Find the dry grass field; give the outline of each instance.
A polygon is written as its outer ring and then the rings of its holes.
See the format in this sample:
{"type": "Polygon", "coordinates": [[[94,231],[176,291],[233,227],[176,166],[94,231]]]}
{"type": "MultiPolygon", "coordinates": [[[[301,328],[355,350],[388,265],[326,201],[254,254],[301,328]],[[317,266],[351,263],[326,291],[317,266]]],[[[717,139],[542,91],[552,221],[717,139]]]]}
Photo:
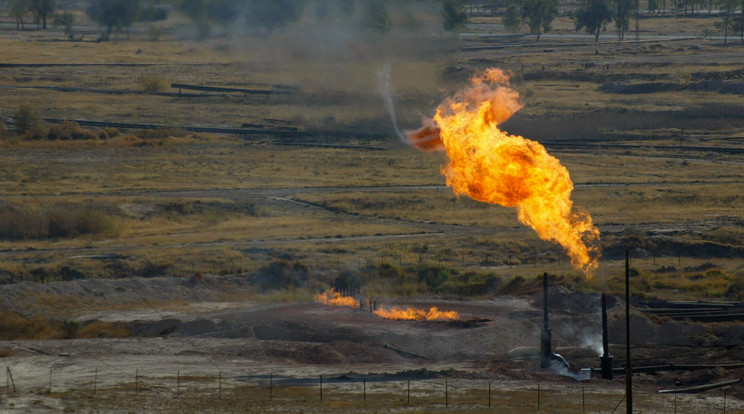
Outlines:
{"type": "MultiPolygon", "coordinates": [[[[181,16],[162,23],[162,37],[154,42],[141,26],[108,42],[66,40],[61,29],[16,31],[9,18],[0,15],[0,119],[10,130],[0,136],[0,283],[175,277],[197,286],[205,277],[238,275],[254,285],[222,288],[208,300],[267,304],[304,302],[344,277],[361,281],[360,294],[366,297],[466,296],[483,301],[497,295],[534,293],[534,277],[548,271],[557,283],[575,292],[623,293],[624,251],[630,249],[634,296],[675,300],[744,301],[744,177],[743,56],[741,47],[710,36],[714,18],[643,17],[640,43],[604,32],[598,43],[575,32],[570,18],[558,17],[553,31],[536,42],[529,36],[507,36],[498,17],[475,17],[463,35],[397,32],[401,40],[355,37],[341,44],[304,35],[303,28],[276,32],[267,40],[226,35],[199,40],[184,34],[181,16]],[[391,68],[391,87],[402,129],[416,129],[444,98],[464,86],[471,74],[489,67],[510,69],[524,108],[503,125],[505,130],[541,142],[572,174],[575,204],[590,213],[601,234],[602,260],[592,280],[573,268],[560,247],[542,240],[517,221],[515,210],[456,197],[444,184],[442,153],[422,153],[398,141],[378,90],[378,74],[388,64],[391,68]],[[82,120],[153,125],[153,130],[119,126],[94,139],[32,139],[13,132],[13,116],[22,104],[32,107],[45,119],[81,120],[83,133],[99,136],[103,128],[86,126],[82,120]],[[272,95],[179,90],[170,83],[272,91],[272,95]],[[259,283],[261,276],[275,271],[286,279],[278,290],[259,283]],[[240,135],[193,131],[191,127],[241,129],[240,135]]],[[[144,407],[153,412],[235,411],[251,405],[255,412],[447,412],[432,382],[413,407],[402,407],[397,383],[372,391],[370,401],[358,401],[358,390],[337,389],[335,396],[319,403],[312,388],[284,386],[277,401],[256,396],[265,384],[232,383],[221,402],[199,394],[172,400],[171,376],[152,378],[148,393],[132,393],[130,382],[111,384],[91,398],[85,384],[51,393],[38,404],[78,412],[126,412],[144,407]]],[[[39,292],[3,311],[2,339],[75,339],[129,336],[106,319],[80,327],[69,323],[91,312],[194,312],[192,302],[174,295],[132,297],[124,301],[39,292]]],[[[481,380],[461,383],[451,397],[457,409],[483,413],[481,380]]],[[[523,384],[494,393],[494,399],[509,400],[509,412],[533,412],[531,391],[523,384]]],[[[573,401],[554,404],[550,412],[578,412],[578,387],[554,383],[555,393],[573,401]]],[[[592,390],[588,410],[607,408],[596,401],[617,400],[623,390],[616,384],[592,390]]],[[[668,412],[669,400],[657,400],[649,379],[644,412],[668,412]]],[[[718,393],[708,399],[686,399],[690,412],[722,403],[718,393]]],[[[184,379],[184,383],[215,382],[211,373],[184,379]]],[[[24,348],[17,341],[0,360],[24,348]]]]}

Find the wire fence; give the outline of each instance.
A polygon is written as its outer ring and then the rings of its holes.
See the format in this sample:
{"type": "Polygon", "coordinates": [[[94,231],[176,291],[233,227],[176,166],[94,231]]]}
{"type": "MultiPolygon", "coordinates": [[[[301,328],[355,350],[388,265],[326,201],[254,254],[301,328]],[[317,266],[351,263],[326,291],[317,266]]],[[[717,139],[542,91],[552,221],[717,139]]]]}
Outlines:
{"type": "MultiPolygon", "coordinates": [[[[308,412],[347,412],[356,410],[445,411],[528,413],[625,413],[623,382],[596,381],[580,383],[474,379],[450,378],[410,378],[387,375],[360,374],[304,376],[277,375],[273,373],[244,375],[235,372],[183,369],[164,373],[156,367],[126,368],[107,365],[91,369],[72,366],[58,368],[50,367],[47,373],[37,368],[26,371],[24,366],[6,366],[5,393],[0,395],[0,408],[4,408],[16,398],[43,396],[60,399],[80,409],[104,406],[109,408],[136,409],[146,406],[160,407],[153,412],[210,411],[232,410],[242,406],[268,409],[280,407],[308,412]]],[[[744,402],[729,395],[725,389],[700,394],[660,394],[649,391],[634,391],[634,408],[637,413],[744,413],[744,402]]]]}

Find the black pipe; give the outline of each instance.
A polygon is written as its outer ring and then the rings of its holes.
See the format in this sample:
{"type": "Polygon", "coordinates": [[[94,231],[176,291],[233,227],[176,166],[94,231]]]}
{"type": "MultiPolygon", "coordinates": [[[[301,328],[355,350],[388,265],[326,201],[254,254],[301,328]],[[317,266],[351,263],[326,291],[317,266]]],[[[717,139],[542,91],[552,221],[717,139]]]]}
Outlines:
{"type": "Polygon", "coordinates": [[[543,276],[543,325],[541,335],[541,368],[547,369],[551,367],[552,358],[551,331],[549,327],[548,310],[548,300],[549,290],[548,275],[546,271],[543,276]]]}
{"type": "Polygon", "coordinates": [[[612,366],[613,356],[609,353],[608,334],[607,307],[606,295],[604,292],[601,296],[602,318],[602,332],[603,354],[600,359],[601,365],[601,375],[602,379],[613,379],[613,373],[612,366]]]}
{"type": "Polygon", "coordinates": [[[629,307],[630,297],[629,274],[630,276],[629,267],[629,252],[626,248],[625,254],[626,298],[626,310],[625,314],[626,324],[626,366],[625,368],[626,372],[625,376],[626,384],[626,414],[632,414],[633,410],[632,405],[632,371],[630,345],[630,316],[629,307]]]}

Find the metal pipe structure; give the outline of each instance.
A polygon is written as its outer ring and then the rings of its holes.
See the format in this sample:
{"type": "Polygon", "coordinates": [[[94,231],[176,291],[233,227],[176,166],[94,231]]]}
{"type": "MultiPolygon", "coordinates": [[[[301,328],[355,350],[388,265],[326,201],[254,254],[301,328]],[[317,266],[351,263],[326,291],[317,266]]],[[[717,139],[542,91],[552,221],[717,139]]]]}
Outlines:
{"type": "Polygon", "coordinates": [[[626,414],[633,414],[632,401],[632,371],[630,345],[630,312],[629,314],[630,291],[629,276],[630,278],[629,263],[629,252],[626,248],[625,254],[625,258],[626,306],[625,312],[626,326],[626,374],[625,372],[626,380],[626,414]]]}
{"type": "Polygon", "coordinates": [[[601,375],[602,379],[613,379],[612,362],[614,357],[609,353],[608,334],[607,305],[606,293],[601,294],[602,322],[602,334],[603,354],[600,359],[601,361],[601,375]]]}
{"type": "Polygon", "coordinates": [[[546,271],[543,276],[543,325],[541,333],[541,368],[547,369],[551,367],[551,363],[553,359],[551,341],[551,331],[549,326],[548,311],[548,300],[549,290],[548,275],[546,271]]]}

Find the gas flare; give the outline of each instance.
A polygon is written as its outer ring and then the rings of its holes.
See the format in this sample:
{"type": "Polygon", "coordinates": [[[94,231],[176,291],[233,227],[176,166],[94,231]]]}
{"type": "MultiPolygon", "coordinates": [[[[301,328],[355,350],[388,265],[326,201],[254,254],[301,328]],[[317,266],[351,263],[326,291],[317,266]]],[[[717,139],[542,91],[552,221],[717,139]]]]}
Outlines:
{"type": "Polygon", "coordinates": [[[344,296],[337,292],[332,288],[322,293],[315,295],[314,299],[317,302],[323,303],[327,305],[347,307],[357,309],[360,307],[360,302],[354,298],[348,296],[344,296]]]}
{"type": "Polygon", "coordinates": [[[407,131],[408,141],[422,151],[446,151],[449,163],[441,169],[447,183],[457,195],[466,195],[476,200],[516,208],[519,221],[533,228],[541,239],[560,244],[571,259],[572,265],[583,272],[589,278],[598,266],[599,252],[599,232],[588,213],[574,206],[570,197],[574,187],[567,169],[538,142],[501,131],[498,126],[523,107],[519,100],[519,93],[509,87],[509,74],[499,69],[492,68],[471,78],[471,85],[440,104],[433,119],[424,120],[422,127],[415,131],[407,131]]]}
{"type": "Polygon", "coordinates": [[[441,311],[436,307],[431,307],[428,311],[424,309],[418,309],[409,307],[405,309],[394,307],[390,309],[381,308],[374,311],[375,314],[386,319],[401,320],[459,320],[459,315],[457,311],[441,311]]]}

